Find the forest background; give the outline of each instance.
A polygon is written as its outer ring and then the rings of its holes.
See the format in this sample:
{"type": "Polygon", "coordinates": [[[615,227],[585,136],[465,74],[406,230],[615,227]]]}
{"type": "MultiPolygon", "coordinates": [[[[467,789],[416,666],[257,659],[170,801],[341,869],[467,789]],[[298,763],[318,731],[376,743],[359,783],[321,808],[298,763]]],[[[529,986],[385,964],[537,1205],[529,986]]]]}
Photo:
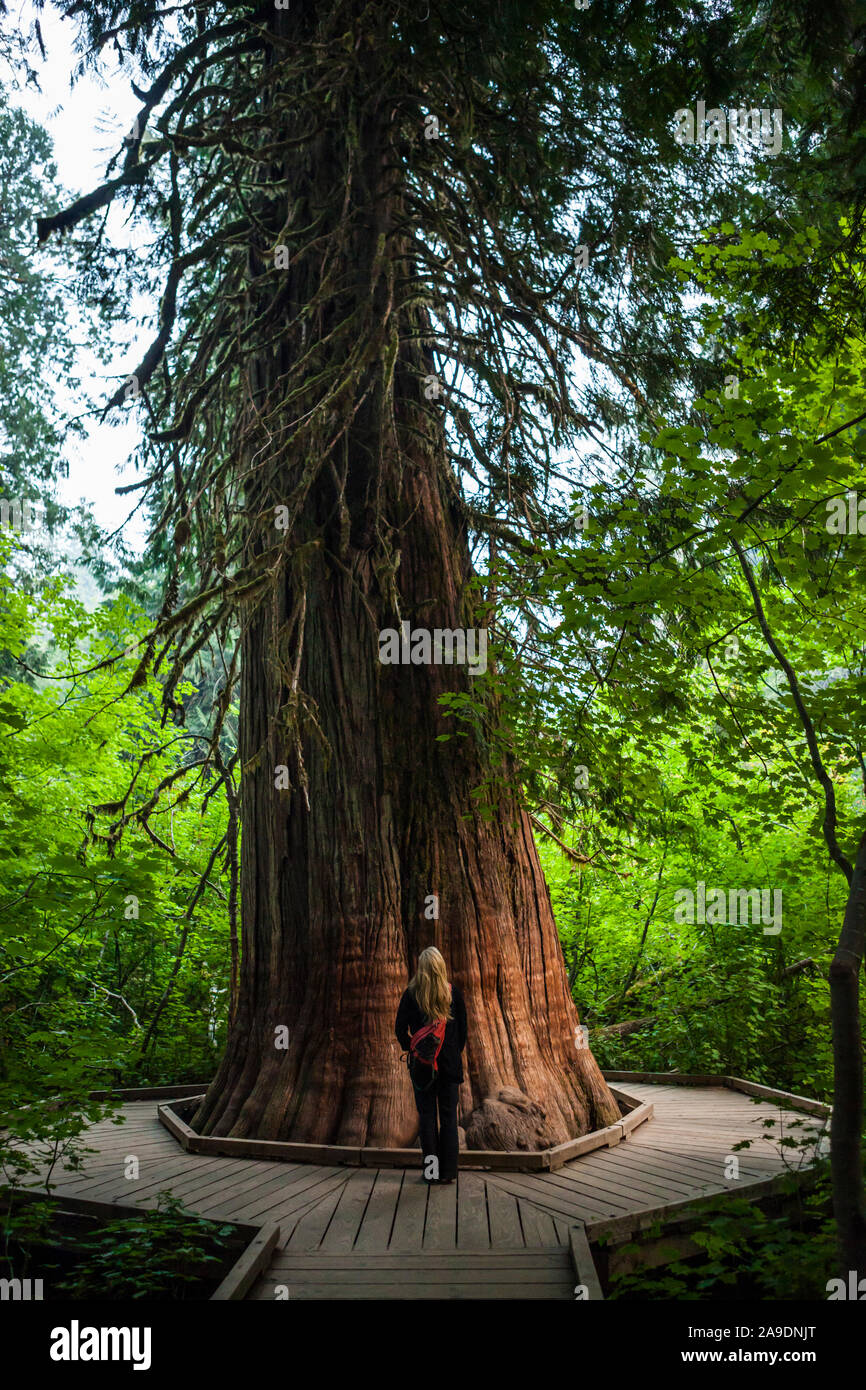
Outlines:
{"type": "MultiPolygon", "coordinates": [[[[603,1068],[730,1073],[826,1101],[833,1093],[828,974],[848,893],[839,855],[852,862],[865,824],[863,719],[866,680],[864,410],[862,63],[853,7],[829,5],[819,27],[800,21],[800,64],[765,44],[767,101],[782,103],[789,127],[781,157],[726,151],[740,215],[672,232],[670,210],[631,204],[627,157],[612,172],[604,210],[580,232],[591,251],[586,312],[600,338],[640,322],[644,297],[671,309],[666,362],[626,351],[594,366],[587,388],[599,427],[580,458],[548,448],[545,516],[526,508],[526,527],[483,539],[474,555],[481,591],[496,598],[492,670],[503,704],[498,737],[517,755],[580,1017],[603,1068]],[[782,894],[782,930],[758,921],[683,921],[682,895],[702,884],[731,894],[753,889],[782,894]],[[834,36],[843,31],[854,60],[840,80],[834,36]],[[654,378],[680,356],[683,368],[662,388],[654,378]]],[[[234,708],[223,723],[221,768],[203,760],[210,714],[226,679],[224,657],[210,645],[173,693],[185,716],[167,724],[159,674],[129,689],[168,574],[171,538],[155,530],[141,558],[56,497],[61,446],[69,426],[43,384],[73,370],[80,310],[109,328],[118,307],[79,243],[76,278],[51,284],[34,260],[34,220],[62,206],[48,138],[10,102],[0,102],[0,198],[5,236],[0,258],[0,443],[3,498],[39,500],[46,518],[34,531],[6,523],[0,533],[0,949],[0,1120],[14,1141],[0,1150],[7,1178],[23,1163],[15,1139],[38,1137],[71,1157],[95,1087],[209,1080],[218,1064],[236,987],[240,941],[234,708]]],[[[454,736],[480,716],[471,699],[453,701],[454,736]]],[[[94,322],[91,347],[111,361],[110,346],[94,322]]]]}

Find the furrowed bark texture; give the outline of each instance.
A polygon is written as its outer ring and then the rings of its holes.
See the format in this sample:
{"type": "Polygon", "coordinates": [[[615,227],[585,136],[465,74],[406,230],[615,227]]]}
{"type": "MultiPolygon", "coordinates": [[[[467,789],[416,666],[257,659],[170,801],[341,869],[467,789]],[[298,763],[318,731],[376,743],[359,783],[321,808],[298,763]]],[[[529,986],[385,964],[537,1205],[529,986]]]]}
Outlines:
{"type": "MultiPolygon", "coordinates": [[[[531,829],[514,796],[515,772],[490,746],[483,727],[468,732],[437,703],[440,694],[469,692],[473,677],[460,665],[385,665],[379,661],[379,631],[408,619],[415,629],[478,627],[466,594],[471,572],[467,531],[437,409],[423,398],[422,381],[435,367],[422,345],[422,312],[408,304],[414,267],[394,225],[400,211],[400,153],[390,148],[387,96],[366,106],[352,154],[351,196],[341,211],[349,241],[336,275],[316,242],[276,281],[271,273],[251,299],[251,315],[276,308],[287,323],[285,339],[256,363],[248,389],[259,418],[273,420],[289,366],[318,339],[323,345],[310,377],[357,344],[338,329],[362,306],[371,359],[334,405],[348,425],[307,491],[273,589],[248,612],[243,638],[240,724],[243,948],[238,1006],[223,1062],[194,1123],[203,1133],[354,1145],[408,1146],[417,1134],[416,1108],[393,1028],[397,1004],[422,948],[437,944],[466,997],[469,1028],[460,1117],[468,1147],[537,1149],[613,1122],[620,1113],[589,1050],[576,1045],[578,1020],[531,829]],[[301,312],[330,275],[334,293],[304,320],[301,312]],[[493,779],[493,814],[485,815],[478,791],[493,779]],[[291,789],[274,787],[279,766],[290,768],[291,789]],[[439,919],[424,916],[431,895],[438,897],[439,919]],[[288,1029],[288,1048],[274,1046],[281,1025],[288,1029]]],[[[272,430],[272,463],[256,469],[248,449],[248,558],[275,544],[274,509],[293,495],[310,464],[309,444],[272,430]]],[[[326,130],[314,150],[289,156],[282,172],[295,226],[322,225],[348,161],[337,137],[326,130]]],[[[286,199],[270,216],[276,230],[286,225],[286,199]]],[[[364,90],[377,91],[373,69],[364,90]]]]}
{"type": "MultiPolygon", "coordinates": [[[[201,1116],[206,1132],[345,1144],[404,1145],[413,1141],[417,1126],[412,1094],[392,1031],[396,1005],[421,948],[436,943],[466,995],[470,1031],[461,1111],[470,1147],[541,1147],[613,1121],[618,1111],[588,1050],[576,1048],[577,1017],[528,818],[502,793],[493,819],[484,819],[472,794],[491,771],[474,736],[436,740],[455,728],[436,702],[438,694],[465,686],[471,678],[459,667],[380,665],[377,632],[365,605],[383,608],[370,551],[351,548],[348,575],[318,553],[308,569],[301,685],[314,702],[327,749],[316,734],[302,739],[310,808],[301,789],[275,791],[275,767],[294,764],[276,716],[288,693],[272,658],[276,635],[294,603],[289,587],[257,611],[246,633],[241,704],[243,957],[239,1009],[226,1057],[201,1116]],[[289,1029],[289,1050],[275,1049],[275,1029],[282,1024],[289,1029]],[[439,920],[425,918],[425,903],[438,896],[439,920]]],[[[428,468],[404,458],[400,582],[401,609],[418,626],[458,628],[466,621],[461,597],[469,559],[459,520],[428,468]]]]}

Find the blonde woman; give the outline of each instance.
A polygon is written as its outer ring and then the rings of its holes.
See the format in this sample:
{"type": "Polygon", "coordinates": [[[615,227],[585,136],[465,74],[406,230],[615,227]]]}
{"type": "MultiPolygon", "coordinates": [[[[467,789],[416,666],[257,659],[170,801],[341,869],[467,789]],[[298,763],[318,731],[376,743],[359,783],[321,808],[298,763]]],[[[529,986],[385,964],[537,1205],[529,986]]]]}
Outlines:
{"type": "Polygon", "coordinates": [[[396,1036],[408,1055],[409,1067],[419,1119],[419,1140],[424,1161],[424,1178],[429,1183],[448,1184],[456,1179],[458,1160],[458,1129],[457,1118],[459,1087],[463,1080],[462,1053],[466,1042],[467,1026],[465,1005],[459,987],[449,984],[446,963],[438,948],[428,947],[420,953],[416,973],[401,999],[395,1023],[396,1036]]]}

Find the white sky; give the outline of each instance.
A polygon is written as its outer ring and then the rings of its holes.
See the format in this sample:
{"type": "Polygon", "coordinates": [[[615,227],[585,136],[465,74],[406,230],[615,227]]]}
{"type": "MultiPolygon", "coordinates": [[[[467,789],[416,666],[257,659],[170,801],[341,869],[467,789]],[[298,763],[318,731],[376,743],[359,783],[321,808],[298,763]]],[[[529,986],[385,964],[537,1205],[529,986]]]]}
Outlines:
{"type": "MultiPolygon", "coordinates": [[[[72,42],[75,32],[73,21],[62,21],[53,7],[48,4],[39,16],[48,59],[43,65],[37,50],[33,62],[40,75],[42,94],[31,88],[10,94],[10,100],[46,129],[53,142],[60,183],[75,198],[103,182],[106,164],[131,126],[141,104],[131,90],[128,76],[120,76],[109,45],[104,51],[103,81],[86,74],[70,89],[70,79],[77,61],[72,42]]],[[[118,497],[113,489],[119,484],[133,481],[137,475],[130,461],[138,436],[137,416],[132,414],[117,427],[89,422],[87,440],[71,439],[64,452],[69,465],[69,479],[60,478],[57,488],[58,499],[70,505],[86,498],[99,524],[111,531],[122,525],[141,494],[118,497]]],[[[110,371],[82,350],[79,357],[79,375],[94,382],[97,398],[108,398],[118,384],[118,378],[133,370],[147,343],[145,334],[129,333],[129,341],[119,342],[117,366],[110,371]]],[[[71,417],[79,415],[85,403],[60,380],[55,381],[62,410],[71,417]]],[[[131,240],[120,209],[112,209],[107,223],[112,240],[121,243],[131,240]]],[[[123,529],[127,543],[140,551],[146,530],[138,515],[123,529]]],[[[21,0],[19,11],[21,26],[29,30],[35,10],[28,0],[21,0]]],[[[45,257],[46,272],[51,275],[57,253],[56,247],[45,257]]],[[[133,306],[135,312],[157,309],[155,304],[133,306]]]]}

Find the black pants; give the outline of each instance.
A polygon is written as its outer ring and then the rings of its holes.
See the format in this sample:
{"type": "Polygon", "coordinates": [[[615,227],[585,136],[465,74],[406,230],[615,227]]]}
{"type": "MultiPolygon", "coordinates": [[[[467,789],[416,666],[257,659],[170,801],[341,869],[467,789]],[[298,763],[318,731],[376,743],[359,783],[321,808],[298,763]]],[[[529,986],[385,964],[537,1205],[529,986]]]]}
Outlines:
{"type": "Polygon", "coordinates": [[[419,1142],[425,1161],[425,1173],[429,1176],[437,1176],[441,1179],[456,1179],[458,1163],[458,1110],[459,1082],[445,1081],[438,1074],[427,1091],[414,1088],[415,1099],[419,1117],[419,1142]],[[439,1171],[431,1174],[425,1159],[433,1155],[438,1159],[439,1171]],[[437,1128],[437,1109],[438,1113],[438,1133],[437,1128]]]}

